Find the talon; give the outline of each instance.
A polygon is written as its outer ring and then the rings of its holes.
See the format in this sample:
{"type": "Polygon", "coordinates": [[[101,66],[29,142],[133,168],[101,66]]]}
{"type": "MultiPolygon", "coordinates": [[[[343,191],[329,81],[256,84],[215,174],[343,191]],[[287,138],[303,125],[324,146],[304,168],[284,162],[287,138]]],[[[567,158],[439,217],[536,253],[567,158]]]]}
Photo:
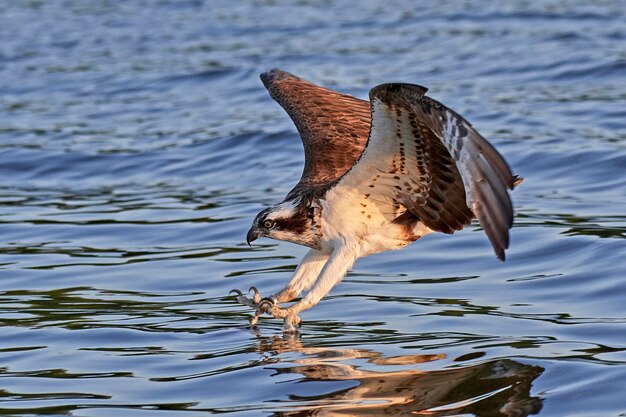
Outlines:
{"type": "Polygon", "coordinates": [[[259,291],[255,286],[251,286],[248,292],[254,292],[254,294],[252,298],[254,304],[258,305],[258,304],[261,299],[261,295],[259,291]]]}
{"type": "Polygon", "coordinates": [[[261,297],[256,295],[251,299],[245,296],[243,292],[237,289],[234,289],[229,292],[229,295],[234,294],[238,303],[249,307],[256,308],[256,307],[258,303],[258,299],[261,297]]]}
{"type": "Polygon", "coordinates": [[[251,326],[255,326],[259,319],[259,318],[265,311],[264,309],[260,308],[260,307],[257,303],[257,308],[255,312],[254,316],[250,317],[249,321],[251,326]]]}
{"type": "Polygon", "coordinates": [[[275,307],[276,303],[277,302],[273,299],[267,297],[260,300],[257,306],[257,312],[271,314],[271,310],[275,307]]]}
{"type": "Polygon", "coordinates": [[[260,304],[263,303],[270,303],[272,307],[276,305],[277,304],[277,300],[275,298],[269,297],[265,297],[260,300],[260,304]]]}

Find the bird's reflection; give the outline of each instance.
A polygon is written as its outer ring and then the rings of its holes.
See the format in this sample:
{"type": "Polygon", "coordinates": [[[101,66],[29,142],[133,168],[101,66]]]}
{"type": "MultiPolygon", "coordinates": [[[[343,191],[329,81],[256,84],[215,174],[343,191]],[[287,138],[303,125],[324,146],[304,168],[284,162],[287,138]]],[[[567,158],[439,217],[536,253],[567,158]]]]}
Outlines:
{"type": "Polygon", "coordinates": [[[357,384],[332,385],[329,393],[321,394],[318,386],[311,395],[303,394],[300,388],[297,393],[286,392],[289,400],[277,415],[284,416],[376,416],[383,415],[400,416],[409,415],[438,416],[467,415],[497,417],[521,417],[538,413],[541,409],[541,399],[529,395],[532,382],[543,372],[544,368],[524,364],[510,359],[500,359],[465,366],[461,363],[455,366],[433,371],[420,370],[419,364],[445,359],[445,354],[406,355],[386,357],[381,353],[365,349],[314,347],[305,346],[298,336],[276,337],[270,338],[260,338],[259,351],[268,355],[268,367],[277,371],[275,375],[298,374],[302,376],[298,383],[321,382],[353,382],[357,384]],[[298,359],[286,361],[278,357],[291,353],[299,353],[298,359]],[[281,363],[275,367],[270,363],[281,363]]]}

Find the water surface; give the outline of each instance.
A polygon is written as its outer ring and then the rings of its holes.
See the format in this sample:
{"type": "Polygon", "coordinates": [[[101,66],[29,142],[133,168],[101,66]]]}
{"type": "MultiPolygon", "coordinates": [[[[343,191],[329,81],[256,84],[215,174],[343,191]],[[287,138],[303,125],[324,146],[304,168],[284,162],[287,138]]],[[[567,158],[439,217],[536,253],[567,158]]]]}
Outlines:
{"type": "Polygon", "coordinates": [[[442,416],[626,416],[626,242],[626,5],[623,1],[397,2],[367,1],[310,2],[262,1],[4,2],[0,6],[0,298],[0,414],[16,416],[51,415],[92,416],[274,415],[278,416],[419,415],[442,416]],[[306,249],[265,239],[249,249],[243,241],[256,212],[282,199],[299,177],[303,158],[297,133],[286,115],[267,95],[257,74],[278,66],[318,83],[364,98],[374,84],[399,80],[428,86],[430,95],[465,115],[506,157],[516,172],[527,179],[513,194],[517,214],[506,264],[497,261],[484,234],[475,225],[453,236],[430,235],[403,250],[366,257],[318,306],[302,315],[304,322],[300,337],[283,337],[280,321],[264,318],[254,330],[246,324],[251,312],[227,296],[229,289],[255,286],[268,295],[283,287],[306,249]]]}

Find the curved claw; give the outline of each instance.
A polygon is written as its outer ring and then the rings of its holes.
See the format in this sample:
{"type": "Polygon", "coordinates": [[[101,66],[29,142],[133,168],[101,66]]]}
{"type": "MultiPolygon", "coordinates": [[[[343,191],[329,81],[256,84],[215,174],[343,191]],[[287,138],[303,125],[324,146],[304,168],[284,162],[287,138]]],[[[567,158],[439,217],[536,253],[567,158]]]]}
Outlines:
{"type": "Polygon", "coordinates": [[[255,305],[255,306],[258,305],[259,302],[261,298],[261,295],[259,291],[255,286],[251,286],[249,290],[248,289],[248,293],[253,292],[252,301],[255,305]]]}
{"type": "MultiPolygon", "coordinates": [[[[274,300],[266,297],[267,298],[259,299],[257,300],[256,309],[255,315],[251,317],[249,321],[252,327],[254,327],[258,321],[259,317],[264,313],[270,313],[274,306],[274,300]]],[[[260,294],[256,293],[254,298],[260,298],[260,294]]]]}
{"type": "Polygon", "coordinates": [[[255,298],[257,298],[256,311],[254,316],[250,318],[250,325],[255,326],[260,316],[265,313],[273,315],[273,311],[276,306],[277,302],[274,298],[266,297],[261,299],[259,293],[255,293],[255,298]]]}
{"type": "Polygon", "coordinates": [[[263,312],[270,312],[276,305],[276,300],[267,296],[259,301],[257,308],[258,311],[263,312]]]}
{"type": "Polygon", "coordinates": [[[243,292],[237,289],[234,289],[229,292],[229,295],[234,294],[238,303],[249,307],[256,308],[258,303],[258,299],[260,299],[260,295],[256,295],[251,299],[245,296],[243,292]]]}

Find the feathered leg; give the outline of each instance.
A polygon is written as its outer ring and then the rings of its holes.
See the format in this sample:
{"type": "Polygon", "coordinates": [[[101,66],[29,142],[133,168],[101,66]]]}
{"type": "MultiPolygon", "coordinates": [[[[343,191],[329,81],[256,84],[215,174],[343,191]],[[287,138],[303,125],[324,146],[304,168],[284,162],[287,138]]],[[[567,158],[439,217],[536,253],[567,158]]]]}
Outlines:
{"type": "Polygon", "coordinates": [[[330,253],[310,249],[300,262],[294,273],[292,278],[286,287],[270,297],[265,298],[261,298],[259,291],[255,287],[251,287],[249,291],[255,292],[251,299],[245,295],[239,290],[235,289],[231,291],[237,293],[237,301],[241,304],[257,309],[256,314],[250,320],[251,324],[255,325],[259,317],[268,307],[272,307],[282,302],[287,302],[292,300],[298,296],[303,290],[309,289],[330,257],[330,253]]]}
{"type": "Polygon", "coordinates": [[[321,270],[329,259],[332,254],[311,249],[303,258],[296,269],[292,278],[287,286],[272,296],[276,303],[287,302],[292,300],[298,296],[302,291],[309,289],[319,275],[321,270]]]}
{"type": "MultiPolygon", "coordinates": [[[[337,248],[332,254],[321,270],[320,275],[311,289],[301,300],[288,308],[280,308],[278,305],[268,306],[268,313],[275,317],[284,319],[284,332],[291,332],[297,331],[297,327],[301,322],[299,313],[314,306],[343,278],[359,256],[357,245],[344,245],[337,248]]],[[[260,305],[259,310],[264,306],[260,305]]]]}

